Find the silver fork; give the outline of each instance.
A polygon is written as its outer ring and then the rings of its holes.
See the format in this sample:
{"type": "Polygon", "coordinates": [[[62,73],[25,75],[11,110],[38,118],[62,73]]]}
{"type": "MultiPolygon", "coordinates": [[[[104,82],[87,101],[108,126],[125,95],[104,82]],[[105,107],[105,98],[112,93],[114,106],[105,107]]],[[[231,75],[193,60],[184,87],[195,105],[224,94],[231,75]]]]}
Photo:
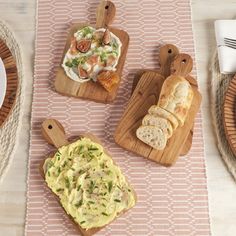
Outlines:
{"type": "Polygon", "coordinates": [[[225,46],[235,49],[236,49],[236,39],[224,38],[224,40],[225,46]]]}

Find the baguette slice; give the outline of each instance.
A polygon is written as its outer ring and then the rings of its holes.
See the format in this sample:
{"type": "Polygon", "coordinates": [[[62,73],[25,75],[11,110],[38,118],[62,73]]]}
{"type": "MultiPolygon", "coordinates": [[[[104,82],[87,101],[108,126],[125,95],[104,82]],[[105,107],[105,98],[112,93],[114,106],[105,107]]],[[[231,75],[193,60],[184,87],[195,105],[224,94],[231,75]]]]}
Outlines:
{"type": "Polygon", "coordinates": [[[173,133],[173,129],[171,123],[167,119],[152,115],[148,114],[143,118],[142,123],[143,126],[155,126],[163,130],[167,136],[167,138],[169,138],[171,137],[173,133]]]}
{"type": "Polygon", "coordinates": [[[177,119],[169,112],[163,109],[156,105],[154,105],[150,107],[148,111],[149,114],[163,118],[167,119],[171,124],[173,129],[173,131],[177,128],[179,124],[177,119]]]}
{"type": "Polygon", "coordinates": [[[153,126],[140,126],[136,131],[136,135],[139,139],[153,148],[157,150],[162,150],[165,148],[167,141],[167,136],[164,131],[160,128],[153,126]]]}
{"type": "Polygon", "coordinates": [[[193,95],[193,93],[192,88],[190,84],[184,77],[178,76],[171,76],[167,78],[163,84],[158,103],[158,106],[166,110],[174,115],[178,121],[180,126],[183,126],[185,122],[190,107],[192,103],[193,95]]]}

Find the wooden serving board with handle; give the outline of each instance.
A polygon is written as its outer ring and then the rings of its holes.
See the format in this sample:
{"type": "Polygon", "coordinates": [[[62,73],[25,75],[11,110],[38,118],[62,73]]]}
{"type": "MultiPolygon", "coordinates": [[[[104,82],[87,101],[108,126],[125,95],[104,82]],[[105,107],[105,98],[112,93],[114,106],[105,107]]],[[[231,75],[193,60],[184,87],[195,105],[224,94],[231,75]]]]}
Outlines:
{"type": "MultiPolygon", "coordinates": [[[[161,151],[153,149],[148,145],[139,140],[136,136],[136,130],[141,125],[143,117],[148,114],[148,110],[152,105],[156,105],[158,101],[161,88],[165,78],[156,72],[149,71],[144,73],[141,77],[133,93],[126,109],[115,131],[114,138],[117,144],[126,149],[144,157],[166,166],[174,164],[181,153],[186,142],[193,126],[195,117],[200,107],[201,100],[201,96],[197,89],[196,82],[192,77],[187,75],[191,72],[193,63],[191,57],[186,54],[178,54],[175,58],[171,65],[171,72],[173,77],[180,75],[185,77],[191,84],[194,94],[194,98],[185,123],[183,127],[178,127],[174,132],[173,136],[169,139],[165,149],[161,151]]],[[[160,55],[160,61],[165,62],[168,57],[166,51],[162,47],[160,55]],[[162,57],[164,53],[165,57],[162,57]]]]}
{"type": "MultiPolygon", "coordinates": [[[[63,146],[65,146],[71,143],[66,137],[65,131],[63,127],[60,122],[54,119],[46,119],[42,124],[42,134],[46,141],[50,144],[56,147],[57,149],[63,146]]],[[[80,225],[76,223],[72,217],[66,213],[65,209],[61,205],[59,197],[51,191],[51,189],[49,188],[53,195],[57,198],[56,199],[66,214],[70,219],[77,231],[83,236],[89,236],[93,235],[102,229],[106,226],[93,228],[86,230],[80,227],[80,225]]],[[[91,134],[87,133],[85,134],[81,134],[77,139],[81,138],[82,137],[86,137],[90,139],[90,140],[99,144],[102,145],[99,139],[95,136],[91,134]]],[[[43,168],[45,160],[44,160],[40,163],[39,170],[41,175],[45,180],[45,177],[44,168],[43,168]]],[[[56,152],[53,153],[48,155],[49,157],[53,157],[55,153],[56,152]]],[[[104,151],[108,156],[112,156],[107,152],[104,148],[104,151]]],[[[119,216],[126,212],[127,211],[124,211],[119,214],[119,216]]],[[[137,197],[135,192],[134,193],[137,201],[137,197]]]]}
{"type": "MultiPolygon", "coordinates": [[[[168,76],[172,75],[171,74],[171,64],[176,56],[180,53],[179,52],[178,48],[174,45],[170,44],[166,44],[160,48],[160,64],[161,66],[159,71],[153,71],[163,76],[165,80],[168,76]]],[[[187,154],[191,148],[192,144],[193,132],[194,125],[191,129],[187,139],[181,150],[180,156],[184,156],[187,155],[187,154]]],[[[149,72],[152,70],[140,70],[135,76],[133,81],[132,94],[135,89],[140,79],[145,72],[149,72]]],[[[189,81],[192,81],[197,88],[198,86],[198,85],[195,79],[193,79],[189,74],[187,77],[189,81]]]]}
{"type": "MultiPolygon", "coordinates": [[[[119,83],[115,85],[110,93],[107,91],[98,83],[91,81],[86,82],[81,84],[69,78],[66,74],[63,68],[60,66],[57,72],[55,82],[55,90],[59,93],[69,96],[96,101],[96,102],[107,103],[111,103],[115,99],[119,87],[119,83]]],[[[121,81],[122,72],[124,65],[128,48],[129,42],[129,35],[124,31],[110,26],[113,21],[115,17],[116,9],[114,4],[110,1],[101,1],[98,7],[97,12],[96,28],[107,28],[114,34],[119,38],[122,44],[120,57],[118,63],[116,67],[116,71],[120,77],[121,81]]],[[[77,23],[72,26],[69,33],[63,54],[62,58],[61,63],[62,64],[64,57],[66,53],[70,47],[71,39],[75,32],[90,24],[82,23],[77,23]]]]}

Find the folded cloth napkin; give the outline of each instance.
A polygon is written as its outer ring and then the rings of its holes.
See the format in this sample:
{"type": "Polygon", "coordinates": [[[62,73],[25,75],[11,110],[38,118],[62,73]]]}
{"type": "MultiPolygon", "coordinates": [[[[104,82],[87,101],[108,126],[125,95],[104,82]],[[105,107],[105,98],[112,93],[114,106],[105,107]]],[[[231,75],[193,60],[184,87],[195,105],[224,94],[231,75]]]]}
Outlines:
{"type": "Polygon", "coordinates": [[[236,20],[216,20],[215,23],[215,32],[217,45],[218,51],[218,57],[219,61],[220,71],[223,74],[227,74],[236,73],[236,49],[231,48],[231,47],[226,46],[224,40],[226,38],[234,39],[235,41],[235,48],[236,48],[236,20]]]}

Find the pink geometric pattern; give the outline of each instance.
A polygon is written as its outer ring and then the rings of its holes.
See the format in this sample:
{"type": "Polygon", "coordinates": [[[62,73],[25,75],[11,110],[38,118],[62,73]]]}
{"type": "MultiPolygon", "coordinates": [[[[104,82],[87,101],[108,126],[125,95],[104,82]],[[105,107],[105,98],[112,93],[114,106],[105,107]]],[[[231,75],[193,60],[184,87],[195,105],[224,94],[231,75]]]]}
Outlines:
{"type": "MultiPolygon", "coordinates": [[[[165,43],[172,43],[177,45],[182,51],[191,54],[194,58],[194,47],[191,20],[191,12],[189,0],[147,0],[143,1],[135,0],[115,0],[117,11],[116,19],[113,26],[126,30],[130,36],[130,44],[121,84],[116,100],[113,104],[108,105],[91,102],[59,95],[54,90],[53,84],[56,69],[59,65],[68,31],[72,23],[78,22],[86,22],[95,23],[95,13],[99,0],[94,0],[38,0],[37,34],[36,43],[34,94],[32,110],[32,123],[28,180],[26,227],[25,231],[27,236],[50,235],[56,235],[67,236],[78,235],[52,195],[47,189],[38,171],[39,162],[54,149],[44,141],[41,135],[41,122],[46,118],[52,117],[61,121],[67,132],[68,137],[77,135],[82,132],[91,132],[98,136],[112,155],[114,160],[121,168],[137,192],[138,200],[137,206],[97,234],[103,236],[134,236],[203,236],[210,235],[206,178],[204,158],[204,146],[202,134],[202,121],[199,113],[195,124],[193,145],[190,153],[186,156],[179,159],[175,166],[166,168],[126,151],[121,148],[114,143],[113,134],[116,126],[127,104],[131,91],[134,75],[141,68],[158,69],[158,62],[159,46],[165,43]]],[[[195,68],[192,74],[196,75],[195,68]]]]}

